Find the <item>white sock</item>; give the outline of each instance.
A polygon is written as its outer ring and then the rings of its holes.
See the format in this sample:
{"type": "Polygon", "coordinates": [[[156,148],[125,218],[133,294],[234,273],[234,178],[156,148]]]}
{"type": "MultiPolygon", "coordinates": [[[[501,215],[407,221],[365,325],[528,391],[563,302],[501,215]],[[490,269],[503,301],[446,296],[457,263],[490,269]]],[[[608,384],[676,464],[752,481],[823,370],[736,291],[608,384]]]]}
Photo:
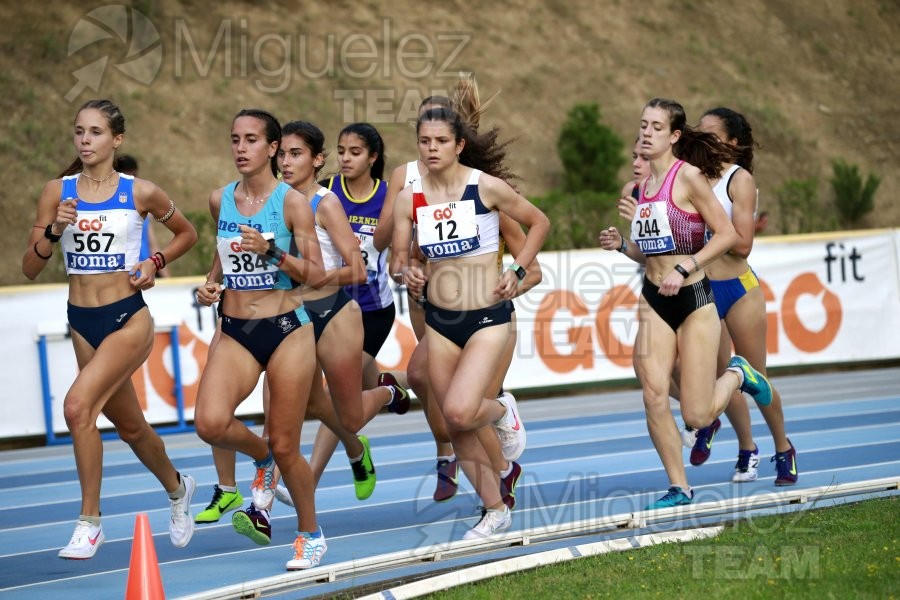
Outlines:
{"type": "Polygon", "coordinates": [[[493,422],[498,426],[505,424],[507,420],[509,412],[509,407],[504,404],[498,400],[498,404],[500,404],[504,409],[504,414],[497,421],[493,422]]]}
{"type": "Polygon", "coordinates": [[[744,381],[744,374],[742,369],[738,367],[728,367],[727,370],[735,373],[738,375],[739,383],[739,389],[743,385],[744,381]]]}
{"type": "Polygon", "coordinates": [[[364,455],[365,455],[365,451],[362,451],[364,452],[357,457],[355,458],[349,458],[349,460],[351,463],[355,463],[361,461],[364,455]]]}
{"type": "Polygon", "coordinates": [[[227,486],[220,484],[218,484],[219,489],[223,491],[224,492],[233,493],[237,491],[237,487],[235,486],[227,486]]]}
{"type": "Polygon", "coordinates": [[[440,456],[440,455],[436,457],[438,461],[440,461],[444,460],[448,462],[452,462],[456,460],[456,455],[454,454],[450,454],[452,455],[444,456],[440,456]]]}
{"type": "Polygon", "coordinates": [[[178,500],[184,497],[186,492],[185,484],[179,473],[179,485],[174,492],[168,493],[169,498],[173,500],[178,500]]]}
{"type": "Polygon", "coordinates": [[[500,473],[500,477],[503,478],[509,476],[513,468],[512,462],[511,460],[508,464],[507,468],[501,471],[500,473]]]}

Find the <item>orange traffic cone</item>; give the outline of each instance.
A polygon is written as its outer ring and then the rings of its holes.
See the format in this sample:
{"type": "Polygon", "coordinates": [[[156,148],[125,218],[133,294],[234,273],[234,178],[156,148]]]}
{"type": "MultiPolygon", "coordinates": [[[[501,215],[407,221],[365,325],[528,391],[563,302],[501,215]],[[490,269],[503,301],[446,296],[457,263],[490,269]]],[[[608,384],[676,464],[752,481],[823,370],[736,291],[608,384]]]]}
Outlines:
{"type": "Polygon", "coordinates": [[[125,598],[127,600],[165,600],[165,595],[157,557],[148,518],[146,513],[137,514],[125,598]]]}

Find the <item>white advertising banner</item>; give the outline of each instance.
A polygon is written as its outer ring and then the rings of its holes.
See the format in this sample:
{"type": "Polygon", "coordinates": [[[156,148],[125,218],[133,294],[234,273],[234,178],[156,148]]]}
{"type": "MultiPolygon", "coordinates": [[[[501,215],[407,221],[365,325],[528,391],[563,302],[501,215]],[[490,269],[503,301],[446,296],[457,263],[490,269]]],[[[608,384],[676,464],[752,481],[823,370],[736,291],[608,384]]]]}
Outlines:
{"type": "MultiPolygon", "coordinates": [[[[767,299],[769,366],[809,365],[900,358],[900,231],[883,230],[758,239],[750,259],[767,299]]],[[[510,389],[565,387],[575,384],[632,378],[631,351],[637,328],[636,305],[642,282],[635,265],[620,254],[598,250],[541,253],[544,282],[515,302],[519,344],[506,381],[510,389]]],[[[66,285],[33,285],[0,289],[3,341],[0,351],[6,385],[0,388],[6,416],[0,423],[0,438],[46,434],[44,407],[44,395],[51,397],[52,432],[66,433],[62,402],[78,370],[70,340],[66,336],[66,285]],[[43,370],[37,342],[46,341],[46,362],[43,370]]],[[[191,421],[199,381],[214,328],[214,309],[195,306],[192,293],[201,278],[164,279],[144,295],[158,326],[153,353],[133,379],[140,401],[150,423],[177,423],[175,372],[171,344],[171,325],[179,325],[178,359],[185,419],[191,421]]],[[[382,369],[403,369],[416,344],[405,310],[405,295],[397,292],[398,313],[393,330],[378,358],[382,369]]],[[[239,415],[261,414],[261,389],[260,385],[240,407],[239,415]]],[[[101,418],[99,424],[105,428],[110,424],[101,418]]]]}

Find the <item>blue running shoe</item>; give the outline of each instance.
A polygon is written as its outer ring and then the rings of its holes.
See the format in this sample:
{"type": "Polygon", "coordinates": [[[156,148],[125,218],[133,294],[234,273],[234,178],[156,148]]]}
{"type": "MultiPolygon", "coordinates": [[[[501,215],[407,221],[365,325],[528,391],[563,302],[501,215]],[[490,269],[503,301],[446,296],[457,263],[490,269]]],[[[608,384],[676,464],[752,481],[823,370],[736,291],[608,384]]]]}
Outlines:
{"type": "Polygon", "coordinates": [[[649,510],[673,507],[677,506],[688,505],[692,503],[693,491],[689,497],[682,488],[675,486],[670,487],[665,495],[655,502],[647,506],[644,510],[649,510]]]}
{"type": "Polygon", "coordinates": [[[727,367],[732,370],[740,370],[743,375],[743,382],[740,387],[740,390],[752,396],[756,403],[762,406],[768,406],[772,400],[772,390],[767,378],[756,370],[741,356],[735,355],[730,360],[727,367]]]}

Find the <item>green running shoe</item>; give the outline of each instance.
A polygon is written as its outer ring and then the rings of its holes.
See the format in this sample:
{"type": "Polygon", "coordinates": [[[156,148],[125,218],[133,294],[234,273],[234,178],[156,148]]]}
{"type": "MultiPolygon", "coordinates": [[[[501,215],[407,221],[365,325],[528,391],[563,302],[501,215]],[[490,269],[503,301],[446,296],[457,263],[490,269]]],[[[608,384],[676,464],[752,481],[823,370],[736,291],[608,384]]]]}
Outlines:
{"type": "Polygon", "coordinates": [[[358,461],[352,462],[350,464],[353,475],[356,496],[358,500],[364,500],[370,497],[374,491],[376,484],[376,479],[375,470],[371,455],[369,440],[363,435],[359,435],[358,438],[363,445],[364,451],[362,458],[358,461]]]}
{"type": "Polygon", "coordinates": [[[243,502],[243,499],[239,491],[229,492],[223,491],[216,483],[213,497],[206,509],[196,515],[194,522],[200,524],[218,522],[221,517],[226,513],[240,508],[243,502]]]}

